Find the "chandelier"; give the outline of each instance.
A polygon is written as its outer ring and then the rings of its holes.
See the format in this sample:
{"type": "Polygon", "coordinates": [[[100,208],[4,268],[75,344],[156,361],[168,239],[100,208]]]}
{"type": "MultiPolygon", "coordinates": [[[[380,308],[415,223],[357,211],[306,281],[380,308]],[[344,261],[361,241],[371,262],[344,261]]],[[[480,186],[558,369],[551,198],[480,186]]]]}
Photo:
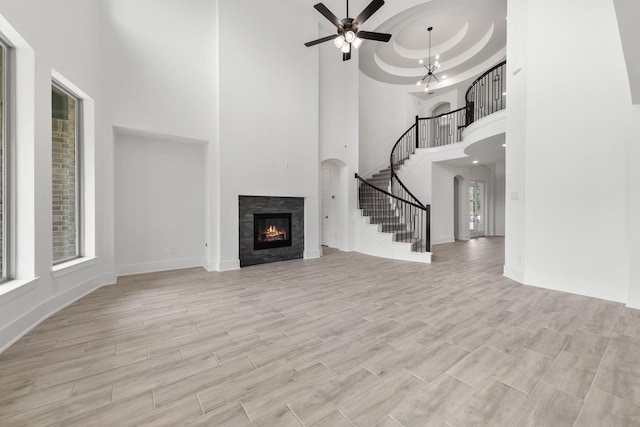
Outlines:
{"type": "Polygon", "coordinates": [[[427,69],[427,73],[417,84],[419,87],[424,81],[425,85],[425,91],[428,91],[430,82],[433,78],[437,83],[439,80],[435,74],[435,71],[440,65],[438,61],[440,55],[436,55],[433,66],[431,62],[432,58],[431,53],[431,32],[433,29],[433,27],[428,27],[429,41],[429,50],[428,65],[425,65],[423,59],[419,62],[427,69]]]}

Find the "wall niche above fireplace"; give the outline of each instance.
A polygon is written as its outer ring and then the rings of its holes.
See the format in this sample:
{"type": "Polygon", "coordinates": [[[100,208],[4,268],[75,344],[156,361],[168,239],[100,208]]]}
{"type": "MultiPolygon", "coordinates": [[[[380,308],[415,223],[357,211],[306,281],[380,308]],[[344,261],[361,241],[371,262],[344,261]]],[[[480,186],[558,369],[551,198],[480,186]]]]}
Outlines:
{"type": "Polygon", "coordinates": [[[302,258],[304,249],[304,198],[290,197],[256,196],[239,196],[239,258],[241,267],[266,263],[302,258]]]}

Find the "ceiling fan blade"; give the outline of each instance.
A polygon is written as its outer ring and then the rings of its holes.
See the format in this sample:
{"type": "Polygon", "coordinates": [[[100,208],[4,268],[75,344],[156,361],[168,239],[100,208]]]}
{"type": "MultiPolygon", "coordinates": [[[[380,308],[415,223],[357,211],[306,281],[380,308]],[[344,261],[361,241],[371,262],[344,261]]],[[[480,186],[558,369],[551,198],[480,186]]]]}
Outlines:
{"type": "Polygon", "coordinates": [[[334,35],[333,35],[321,38],[313,41],[307,42],[306,41],[305,46],[309,47],[328,41],[332,40],[338,37],[338,34],[334,35]]]}
{"type": "Polygon", "coordinates": [[[391,39],[392,35],[390,34],[374,32],[362,31],[358,31],[357,36],[362,39],[374,40],[376,41],[387,42],[391,39]]]}
{"type": "Polygon", "coordinates": [[[362,24],[381,7],[384,5],[384,0],[373,0],[360,14],[356,19],[355,17],[354,24],[359,26],[362,24]]]}
{"type": "Polygon", "coordinates": [[[338,28],[342,26],[343,25],[339,18],[337,18],[323,3],[319,3],[314,5],[314,8],[319,12],[332,23],[338,28]]]}
{"type": "Polygon", "coordinates": [[[346,53],[343,52],[343,61],[346,61],[351,59],[351,51],[350,51],[346,53]]]}

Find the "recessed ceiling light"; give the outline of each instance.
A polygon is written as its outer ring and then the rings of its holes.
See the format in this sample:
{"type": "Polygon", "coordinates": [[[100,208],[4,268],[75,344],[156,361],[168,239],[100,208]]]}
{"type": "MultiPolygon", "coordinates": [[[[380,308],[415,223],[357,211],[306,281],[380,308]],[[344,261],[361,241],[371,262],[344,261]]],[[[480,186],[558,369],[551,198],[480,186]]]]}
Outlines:
{"type": "Polygon", "coordinates": [[[436,61],[437,60],[441,57],[440,56],[439,54],[435,56],[436,61]]]}
{"type": "Polygon", "coordinates": [[[477,160],[473,160],[473,162],[471,163],[476,164],[480,162],[477,160]]]}
{"type": "Polygon", "coordinates": [[[503,92],[502,95],[505,96],[507,95],[507,92],[503,92]]]}
{"type": "Polygon", "coordinates": [[[506,143],[501,145],[503,146],[501,147],[506,147],[506,143]]]}
{"type": "Polygon", "coordinates": [[[422,59],[420,59],[419,62],[419,64],[424,64],[424,60],[422,59]]]}
{"type": "Polygon", "coordinates": [[[442,74],[441,79],[446,79],[447,77],[447,75],[443,75],[442,74]]]}

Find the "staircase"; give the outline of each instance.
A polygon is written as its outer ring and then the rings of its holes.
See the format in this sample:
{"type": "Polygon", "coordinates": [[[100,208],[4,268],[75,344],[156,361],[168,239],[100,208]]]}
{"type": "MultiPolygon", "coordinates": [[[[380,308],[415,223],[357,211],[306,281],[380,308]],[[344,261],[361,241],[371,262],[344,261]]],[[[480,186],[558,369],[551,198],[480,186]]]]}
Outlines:
{"type": "Polygon", "coordinates": [[[427,225],[427,210],[423,207],[417,205],[413,206],[406,201],[395,198],[389,191],[392,171],[388,168],[380,171],[367,180],[361,180],[358,193],[359,199],[359,208],[358,219],[362,224],[366,232],[360,234],[360,242],[363,243],[361,251],[373,255],[405,260],[429,263],[431,259],[425,240],[419,237],[424,235],[424,230],[427,225]]]}
{"type": "Polygon", "coordinates": [[[370,184],[376,187],[385,191],[390,191],[391,171],[390,167],[381,170],[377,173],[372,175],[372,177],[365,180],[370,184]]]}
{"type": "Polygon", "coordinates": [[[397,175],[398,170],[418,148],[431,148],[445,146],[462,141],[463,130],[473,122],[505,108],[505,78],[506,62],[503,61],[490,69],[475,80],[465,94],[465,106],[450,112],[426,118],[415,117],[415,122],[398,140],[392,149],[390,157],[390,167],[382,170],[366,180],[355,174],[358,185],[358,209],[357,218],[362,227],[356,227],[356,250],[375,256],[423,262],[431,262],[430,205],[421,203],[404,184],[397,175]]]}

